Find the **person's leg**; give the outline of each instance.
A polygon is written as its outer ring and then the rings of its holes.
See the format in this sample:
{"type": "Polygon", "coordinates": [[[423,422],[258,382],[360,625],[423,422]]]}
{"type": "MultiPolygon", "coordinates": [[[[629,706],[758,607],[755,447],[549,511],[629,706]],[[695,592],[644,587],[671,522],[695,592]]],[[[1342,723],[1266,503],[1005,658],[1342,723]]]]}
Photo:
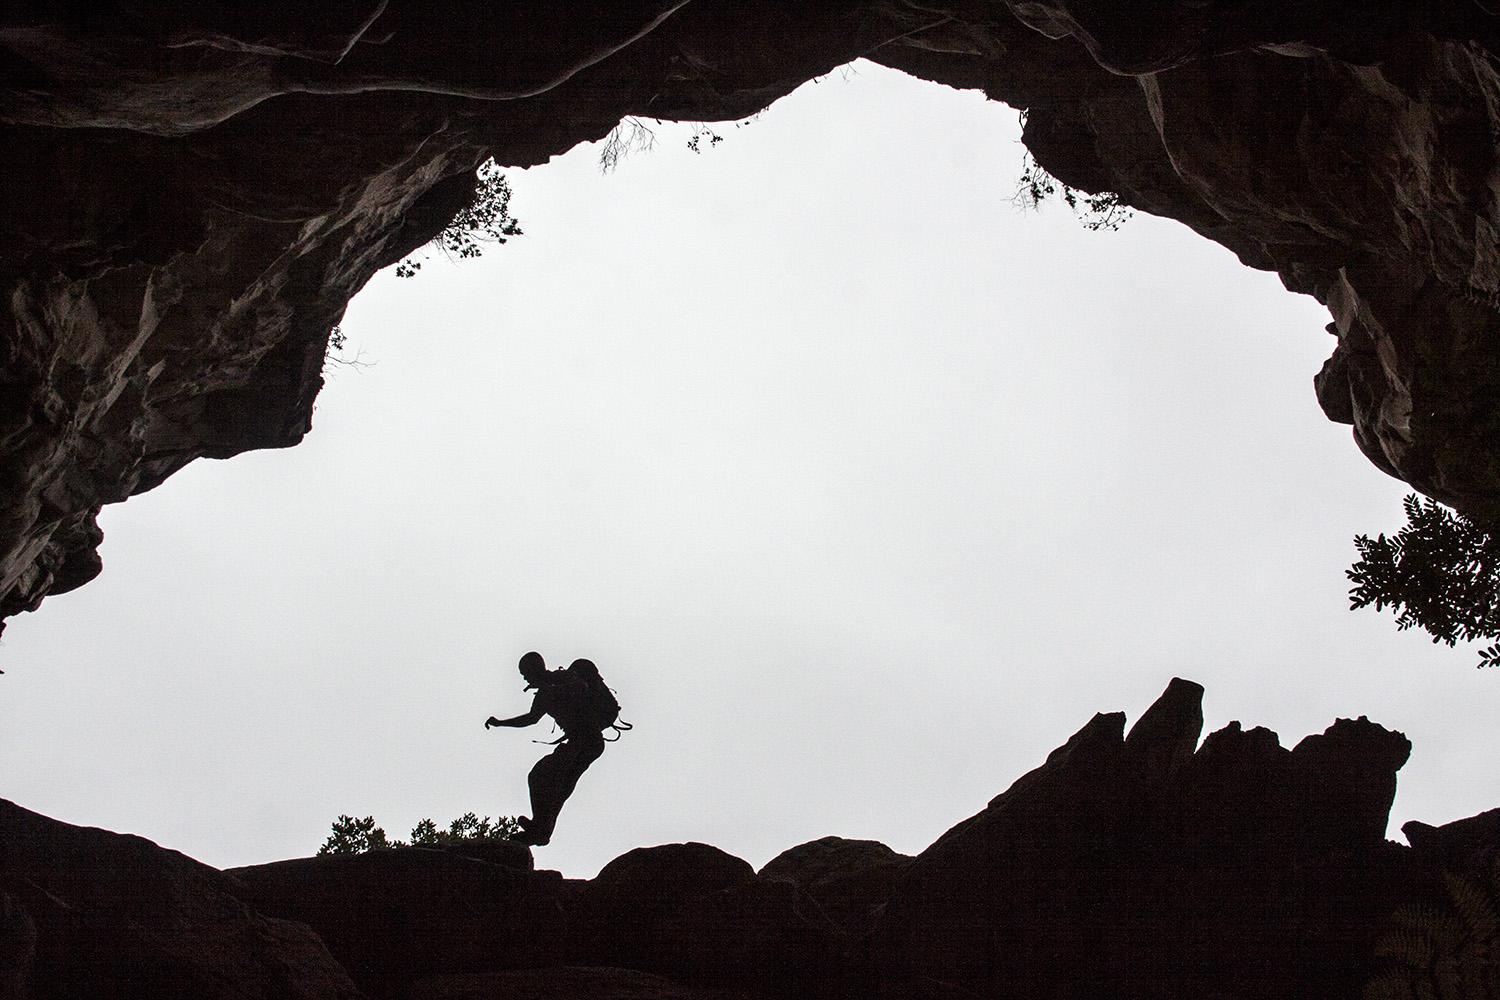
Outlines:
{"type": "Polygon", "coordinates": [[[602,736],[596,735],[567,739],[546,761],[556,761],[555,768],[549,768],[544,777],[545,790],[542,800],[539,800],[533,787],[533,818],[528,831],[545,838],[550,838],[562,806],[571,795],[584,771],[602,754],[604,747],[602,736]]]}
{"type": "Polygon", "coordinates": [[[531,803],[531,817],[519,817],[518,821],[523,831],[525,843],[545,844],[549,836],[561,803],[556,797],[556,789],[560,781],[564,779],[565,766],[563,762],[568,743],[564,742],[538,761],[528,774],[528,785],[531,803]]]}

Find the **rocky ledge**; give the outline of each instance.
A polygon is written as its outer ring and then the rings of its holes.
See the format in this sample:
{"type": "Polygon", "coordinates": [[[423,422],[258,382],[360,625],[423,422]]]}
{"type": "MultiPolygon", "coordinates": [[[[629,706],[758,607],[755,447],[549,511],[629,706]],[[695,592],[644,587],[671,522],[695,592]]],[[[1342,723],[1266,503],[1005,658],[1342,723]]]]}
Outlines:
{"type": "Polygon", "coordinates": [[[760,869],[706,844],[675,844],[631,850],[585,882],[534,869],[526,849],[465,852],[413,848],[287,861],[219,872],[135,837],[73,827],[0,802],[0,996],[37,1000],[82,996],[591,1000],[819,997],[994,997],[1437,998],[1464,1000],[1500,995],[1500,973],[1490,957],[1500,942],[1500,823],[1495,812],[1441,827],[1412,823],[1409,848],[1382,837],[1408,740],[1365,719],[1344,720],[1286,750],[1267,729],[1231,724],[1201,742],[1200,686],[1178,679],[1127,733],[1123,714],[1098,714],[1035,769],[913,859],[873,842],[827,838],[792,848],[760,869]]]}
{"type": "Polygon", "coordinates": [[[1353,425],[1356,443],[1382,469],[1472,514],[1500,514],[1500,202],[1495,137],[1500,134],[1500,17],[1473,0],[1384,5],[1162,0],[1121,5],[1075,0],[992,0],[988,2],[648,0],[590,5],[342,0],[304,8],[203,1],[149,6],[11,3],[0,14],[0,163],[8,181],[0,215],[0,621],[99,572],[97,510],[153,487],[194,459],[296,444],[308,430],[330,329],[368,277],[434,236],[470,196],[477,163],[526,166],[606,133],[626,115],[709,121],[748,116],[817,74],[860,56],[1029,110],[1025,139],[1040,164],[1067,183],[1179,221],[1329,306],[1337,346],[1315,385],[1328,418],[1353,425]]]}

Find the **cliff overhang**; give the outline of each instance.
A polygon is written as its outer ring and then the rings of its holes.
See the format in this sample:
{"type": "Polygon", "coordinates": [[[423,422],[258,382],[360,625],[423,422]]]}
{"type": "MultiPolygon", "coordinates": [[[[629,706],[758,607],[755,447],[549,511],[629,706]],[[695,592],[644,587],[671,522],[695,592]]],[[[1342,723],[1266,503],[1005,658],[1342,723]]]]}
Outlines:
{"type": "Polygon", "coordinates": [[[98,509],[154,487],[194,459],[296,444],[309,429],[330,330],[369,276],[429,240],[467,200],[479,162],[527,167],[607,132],[627,115],[712,122],[750,115],[813,77],[860,56],[948,86],[972,88],[1029,112],[1024,139],[1040,164],[1066,183],[1181,222],[1329,306],[1336,346],[1315,385],[1328,418],[1352,425],[1355,442],[1379,468],[1472,515],[1500,514],[1500,187],[1495,154],[1500,127],[1499,20],[1480,4],[1450,0],[1384,13],[1338,5],[1167,0],[1121,6],[1071,0],[922,4],[897,2],[769,3],[657,0],[579,8],[548,3],[472,5],[346,0],[308,12],[211,3],[155,5],[152,10],[22,5],[0,15],[7,71],[0,83],[0,158],[10,183],[0,221],[5,353],[0,354],[0,620],[84,583],[100,571],[98,509]]]}

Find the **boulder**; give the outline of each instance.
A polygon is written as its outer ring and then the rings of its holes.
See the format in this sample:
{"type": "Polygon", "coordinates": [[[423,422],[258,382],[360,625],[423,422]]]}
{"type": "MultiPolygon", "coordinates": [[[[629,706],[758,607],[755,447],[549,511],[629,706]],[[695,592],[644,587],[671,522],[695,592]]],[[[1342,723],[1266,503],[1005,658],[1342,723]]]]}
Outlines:
{"type": "Polygon", "coordinates": [[[632,913],[648,919],[680,907],[686,902],[706,895],[752,882],[755,877],[754,869],[745,861],[707,844],[691,842],[634,849],[609,862],[590,883],[586,901],[610,911],[626,908],[632,913]]]}
{"type": "Polygon", "coordinates": [[[289,1000],[357,1000],[362,994],[316,935],[304,925],[258,914],[237,897],[238,883],[221,872],[144,839],[58,822],[0,799],[0,996],[43,1000],[163,998],[285,998],[289,1000]]]}
{"type": "Polygon", "coordinates": [[[290,860],[229,870],[243,898],[264,912],[303,922],[314,929],[360,984],[373,993],[386,993],[397,983],[437,973],[528,968],[557,963],[565,934],[564,900],[570,887],[554,873],[538,873],[489,863],[446,850],[401,848],[290,860]]]}
{"type": "Polygon", "coordinates": [[[633,850],[609,863],[580,893],[573,937],[577,964],[625,966],[693,983],[736,983],[776,989],[811,989],[817,982],[841,973],[847,942],[806,893],[790,881],[757,878],[749,863],[707,845],[688,843],[633,850]]]}
{"type": "Polygon", "coordinates": [[[815,901],[834,924],[853,939],[863,938],[873,927],[877,911],[883,907],[895,884],[913,860],[911,856],[898,853],[882,843],[869,840],[855,840],[830,836],[798,845],[783,852],[763,867],[757,875],[762,879],[782,879],[796,884],[815,901]]]}

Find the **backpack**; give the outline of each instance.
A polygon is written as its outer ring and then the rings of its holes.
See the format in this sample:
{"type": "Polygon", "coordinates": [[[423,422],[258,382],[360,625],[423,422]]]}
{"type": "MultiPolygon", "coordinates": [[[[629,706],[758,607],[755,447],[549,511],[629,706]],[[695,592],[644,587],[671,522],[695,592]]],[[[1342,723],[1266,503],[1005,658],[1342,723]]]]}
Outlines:
{"type": "Polygon", "coordinates": [[[620,706],[612,691],[605,683],[596,666],[589,660],[577,660],[565,670],[569,692],[569,706],[560,722],[565,733],[571,728],[581,732],[600,733],[607,729],[615,729],[617,740],[621,733],[633,727],[619,719],[620,706]]]}

